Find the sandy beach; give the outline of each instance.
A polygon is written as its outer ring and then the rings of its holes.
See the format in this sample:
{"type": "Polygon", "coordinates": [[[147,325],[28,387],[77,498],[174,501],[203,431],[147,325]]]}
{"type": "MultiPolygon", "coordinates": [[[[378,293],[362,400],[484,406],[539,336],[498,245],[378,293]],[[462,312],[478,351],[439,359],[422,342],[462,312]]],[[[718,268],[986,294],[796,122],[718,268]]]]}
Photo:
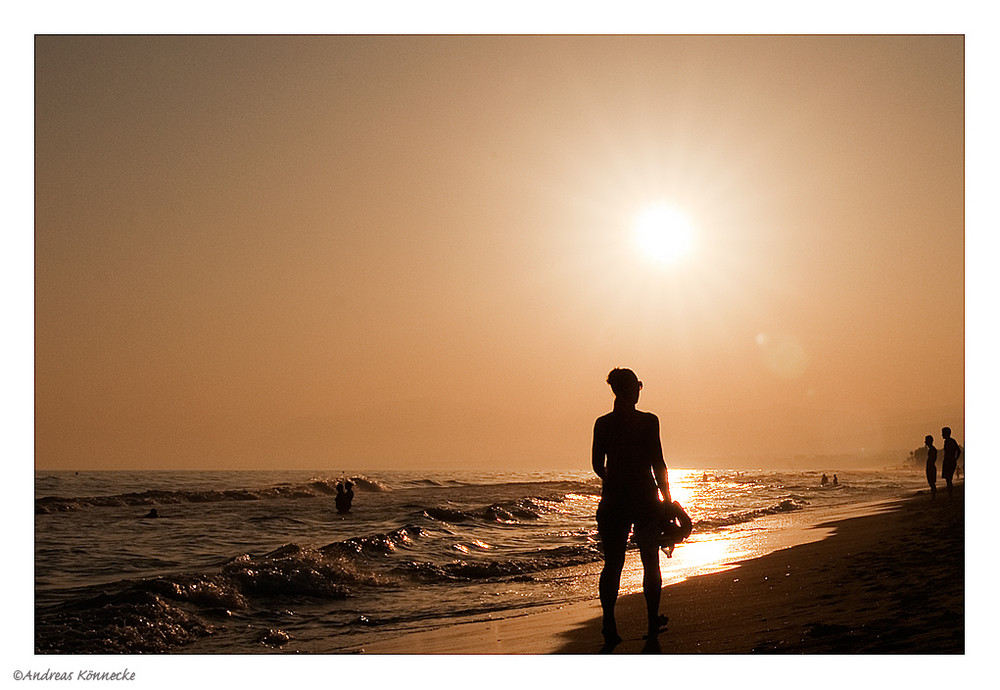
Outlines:
{"type": "Polygon", "coordinates": [[[671,620],[657,641],[644,641],[645,613],[641,593],[620,597],[616,613],[623,642],[612,649],[602,647],[599,604],[595,601],[507,619],[455,625],[442,629],[380,640],[365,646],[364,654],[589,654],[593,653],[746,654],[965,654],[965,564],[964,487],[958,483],[953,501],[941,490],[934,501],[924,492],[874,507],[865,514],[818,525],[831,530],[829,536],[737,564],[733,568],[666,586],[659,610],[671,620]]]}

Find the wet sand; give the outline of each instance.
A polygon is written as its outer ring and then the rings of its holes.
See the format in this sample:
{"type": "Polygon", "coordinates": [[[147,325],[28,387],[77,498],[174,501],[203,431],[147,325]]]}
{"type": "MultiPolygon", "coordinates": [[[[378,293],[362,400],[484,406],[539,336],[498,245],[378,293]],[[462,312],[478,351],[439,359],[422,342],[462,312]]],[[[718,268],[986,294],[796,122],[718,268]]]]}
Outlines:
{"type": "Polygon", "coordinates": [[[640,593],[620,597],[616,611],[623,642],[612,649],[604,648],[600,632],[600,607],[596,601],[502,620],[461,624],[374,642],[364,647],[365,654],[630,654],[642,652],[676,654],[963,654],[965,650],[965,517],[964,486],[958,484],[953,501],[941,490],[934,502],[926,492],[887,503],[871,513],[820,525],[833,530],[827,538],[779,550],[720,572],[699,576],[664,588],[659,611],[669,617],[669,624],[652,643],[642,639],[646,627],[644,602],[640,593]]]}

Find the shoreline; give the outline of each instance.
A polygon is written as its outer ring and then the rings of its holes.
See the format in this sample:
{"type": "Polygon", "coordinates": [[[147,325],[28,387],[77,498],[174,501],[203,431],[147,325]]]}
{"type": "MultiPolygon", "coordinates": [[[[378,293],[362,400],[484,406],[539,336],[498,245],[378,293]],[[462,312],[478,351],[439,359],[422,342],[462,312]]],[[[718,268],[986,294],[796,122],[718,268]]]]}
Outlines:
{"type": "Polygon", "coordinates": [[[941,490],[934,502],[925,491],[867,507],[866,512],[815,524],[828,533],[817,540],[797,544],[663,587],[659,611],[671,621],[652,644],[642,639],[647,623],[642,593],[621,595],[615,610],[623,643],[605,650],[600,633],[601,612],[595,591],[594,600],[502,619],[454,624],[437,629],[375,640],[354,651],[374,655],[587,654],[597,653],[740,654],[965,654],[965,519],[964,482],[956,483],[954,501],[941,490]]]}

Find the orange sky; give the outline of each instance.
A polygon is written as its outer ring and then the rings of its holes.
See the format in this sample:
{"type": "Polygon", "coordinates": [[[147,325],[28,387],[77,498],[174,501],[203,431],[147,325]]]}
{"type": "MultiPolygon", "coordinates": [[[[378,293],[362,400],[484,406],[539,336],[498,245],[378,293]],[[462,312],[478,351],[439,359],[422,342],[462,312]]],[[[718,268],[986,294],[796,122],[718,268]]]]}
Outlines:
{"type": "Polygon", "coordinates": [[[960,37],[741,37],[38,37],[35,44],[35,466],[76,469],[175,468],[588,468],[592,420],[610,408],[609,368],[631,366],[645,383],[640,407],[658,413],[669,465],[834,453],[871,455],[913,448],[948,423],[964,441],[964,39],[960,37]],[[684,208],[696,227],[694,253],[672,267],[658,266],[635,250],[629,230],[636,210],[659,200],[684,208]]]}

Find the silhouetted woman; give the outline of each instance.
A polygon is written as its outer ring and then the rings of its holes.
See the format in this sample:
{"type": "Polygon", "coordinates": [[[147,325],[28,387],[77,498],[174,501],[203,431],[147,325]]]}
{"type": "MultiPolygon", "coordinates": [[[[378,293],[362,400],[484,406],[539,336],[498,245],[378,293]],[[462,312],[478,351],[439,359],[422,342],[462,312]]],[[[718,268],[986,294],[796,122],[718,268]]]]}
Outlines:
{"type": "Polygon", "coordinates": [[[601,498],[596,515],[599,534],[604,555],[604,564],[599,579],[599,594],[603,612],[602,632],[608,649],[622,641],[616,624],[615,611],[630,532],[639,549],[643,572],[642,587],[646,603],[648,624],[647,649],[656,649],[657,636],[667,619],[659,614],[662,580],[659,558],[660,519],[664,504],[672,503],[660,438],[658,417],[636,409],[642,385],[632,370],[615,368],[606,378],[615,396],[613,410],[595,421],[592,451],[592,468],[602,480],[601,498]]]}

